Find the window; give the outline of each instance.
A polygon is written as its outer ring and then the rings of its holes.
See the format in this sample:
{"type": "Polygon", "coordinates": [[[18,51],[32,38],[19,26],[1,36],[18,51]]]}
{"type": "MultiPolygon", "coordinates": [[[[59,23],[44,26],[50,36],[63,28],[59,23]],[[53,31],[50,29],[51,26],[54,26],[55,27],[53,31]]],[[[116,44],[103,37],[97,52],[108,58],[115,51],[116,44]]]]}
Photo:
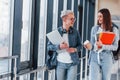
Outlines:
{"type": "Polygon", "coordinates": [[[23,4],[22,15],[22,24],[23,22],[22,29],[21,42],[21,61],[26,61],[30,59],[30,40],[31,26],[31,16],[32,4],[32,0],[23,0],[23,4]]]}
{"type": "Polygon", "coordinates": [[[47,0],[41,0],[40,12],[40,16],[39,20],[40,18],[39,27],[39,43],[38,56],[38,66],[44,66],[45,62],[45,47],[46,35],[45,37],[46,33],[46,24],[47,10],[47,0]],[[39,57],[40,57],[40,58],[39,59],[39,57]]]}
{"type": "MultiPolygon", "coordinates": [[[[0,0],[0,57],[10,56],[12,52],[12,37],[13,23],[13,14],[14,4],[14,0],[0,0]]],[[[10,69],[11,67],[10,66],[11,60],[3,60],[1,61],[0,62],[0,74],[8,72],[12,69],[10,69]]],[[[6,77],[5,80],[8,80],[6,77]]]]}
{"type": "MultiPolygon", "coordinates": [[[[38,52],[38,68],[40,66],[44,66],[45,64],[45,49],[46,43],[45,45],[46,41],[46,35],[45,37],[46,33],[46,24],[47,10],[47,0],[41,0],[40,3],[40,11],[39,24],[39,39],[38,52]]],[[[43,80],[44,80],[44,70],[41,70],[38,74],[38,79],[43,80]]]]}
{"type": "MultiPolygon", "coordinates": [[[[32,0],[23,0],[22,13],[22,25],[21,40],[21,51],[20,55],[21,55],[20,59],[21,63],[20,67],[21,71],[24,71],[22,72],[27,71],[22,69],[26,69],[29,68],[27,67],[31,65],[28,65],[30,64],[25,62],[28,61],[29,63],[30,60],[30,46],[31,32],[31,21],[32,7],[32,0]]],[[[20,78],[18,79],[23,80],[30,80],[30,74],[28,74],[20,76],[20,78]]]]}
{"type": "Polygon", "coordinates": [[[58,0],[54,0],[53,11],[53,29],[52,27],[53,30],[57,29],[58,25],[57,27],[58,19],[59,18],[60,18],[58,15],[58,0]]]}

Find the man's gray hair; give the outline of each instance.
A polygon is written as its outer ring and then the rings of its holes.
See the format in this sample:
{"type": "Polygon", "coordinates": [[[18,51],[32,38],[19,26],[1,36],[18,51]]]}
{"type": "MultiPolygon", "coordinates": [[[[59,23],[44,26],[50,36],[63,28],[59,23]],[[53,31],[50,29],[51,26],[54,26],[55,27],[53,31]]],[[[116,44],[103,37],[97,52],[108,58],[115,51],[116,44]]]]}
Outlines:
{"type": "Polygon", "coordinates": [[[68,15],[69,14],[73,14],[75,13],[71,10],[63,10],[62,12],[61,10],[61,14],[60,17],[63,18],[63,17],[68,15]]]}

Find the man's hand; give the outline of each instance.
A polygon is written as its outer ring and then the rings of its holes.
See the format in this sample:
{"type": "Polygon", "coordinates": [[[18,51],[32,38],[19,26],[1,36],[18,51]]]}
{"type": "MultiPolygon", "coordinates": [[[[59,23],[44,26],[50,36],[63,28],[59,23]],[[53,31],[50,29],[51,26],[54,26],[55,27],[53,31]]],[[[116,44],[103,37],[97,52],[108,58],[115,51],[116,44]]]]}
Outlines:
{"type": "Polygon", "coordinates": [[[67,48],[67,50],[66,48],[67,52],[72,53],[77,52],[77,49],[75,48],[67,48]]]}
{"type": "Polygon", "coordinates": [[[64,49],[69,48],[68,44],[64,42],[65,43],[61,43],[60,45],[60,49],[64,49]]]}

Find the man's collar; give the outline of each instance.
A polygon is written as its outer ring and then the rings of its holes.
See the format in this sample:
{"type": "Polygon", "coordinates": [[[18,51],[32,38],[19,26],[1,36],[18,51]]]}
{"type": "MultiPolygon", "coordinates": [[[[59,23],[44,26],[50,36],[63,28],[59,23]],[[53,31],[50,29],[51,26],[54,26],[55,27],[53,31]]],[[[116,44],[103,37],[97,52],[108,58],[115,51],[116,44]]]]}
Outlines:
{"type": "MultiPolygon", "coordinates": [[[[68,31],[69,34],[73,33],[73,28],[71,26],[68,31]]],[[[62,28],[62,32],[65,33],[67,33],[67,30],[62,28]]]]}

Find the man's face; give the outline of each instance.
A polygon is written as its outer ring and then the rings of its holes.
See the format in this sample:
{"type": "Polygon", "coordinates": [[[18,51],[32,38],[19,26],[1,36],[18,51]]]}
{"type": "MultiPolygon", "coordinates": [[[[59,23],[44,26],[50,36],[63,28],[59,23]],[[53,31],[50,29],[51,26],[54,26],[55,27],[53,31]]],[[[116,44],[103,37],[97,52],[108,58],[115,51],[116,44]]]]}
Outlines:
{"type": "Polygon", "coordinates": [[[71,26],[73,26],[75,21],[75,17],[74,14],[68,14],[66,17],[65,21],[66,25],[70,27],[71,26]]]}

